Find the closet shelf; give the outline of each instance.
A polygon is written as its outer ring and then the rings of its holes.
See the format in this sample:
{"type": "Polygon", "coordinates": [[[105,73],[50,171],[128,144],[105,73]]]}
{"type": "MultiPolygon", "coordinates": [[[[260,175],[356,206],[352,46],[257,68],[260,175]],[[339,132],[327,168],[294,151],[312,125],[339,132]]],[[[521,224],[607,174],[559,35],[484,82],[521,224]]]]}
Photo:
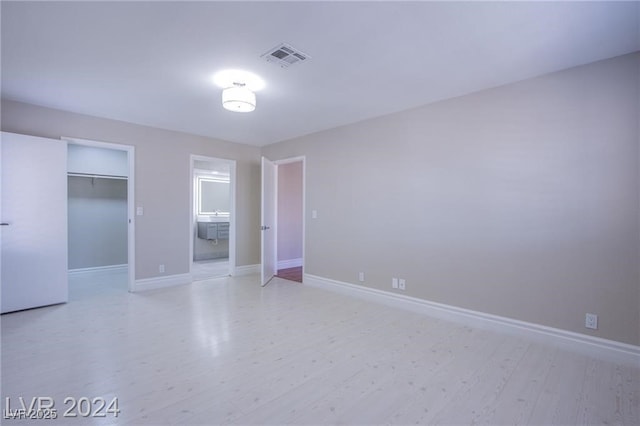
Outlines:
{"type": "Polygon", "coordinates": [[[128,180],[127,176],[109,175],[96,174],[78,173],[69,172],[67,176],[80,177],[94,178],[109,179],[113,179],[128,180]]]}

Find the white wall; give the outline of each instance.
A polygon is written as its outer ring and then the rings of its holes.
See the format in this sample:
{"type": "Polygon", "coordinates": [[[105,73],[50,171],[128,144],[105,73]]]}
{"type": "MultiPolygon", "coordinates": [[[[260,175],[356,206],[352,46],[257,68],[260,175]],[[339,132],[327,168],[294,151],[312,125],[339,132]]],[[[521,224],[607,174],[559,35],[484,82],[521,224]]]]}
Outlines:
{"type": "Polygon", "coordinates": [[[306,136],[263,148],[263,154],[274,160],[306,155],[307,217],[305,267],[310,274],[356,284],[358,271],[366,271],[366,286],[391,291],[391,277],[407,279],[406,295],[638,345],[640,341],[640,272],[639,103],[640,53],[619,57],[437,103],[428,106],[306,136]],[[586,312],[600,315],[599,331],[584,329],[586,312]],[[310,211],[317,210],[319,218],[311,220],[310,211]]]}
{"type": "Polygon", "coordinates": [[[277,253],[279,262],[302,259],[303,198],[303,190],[302,161],[297,162],[282,164],[278,165],[278,186],[277,190],[278,196],[277,213],[278,211],[277,238],[277,253]]]}

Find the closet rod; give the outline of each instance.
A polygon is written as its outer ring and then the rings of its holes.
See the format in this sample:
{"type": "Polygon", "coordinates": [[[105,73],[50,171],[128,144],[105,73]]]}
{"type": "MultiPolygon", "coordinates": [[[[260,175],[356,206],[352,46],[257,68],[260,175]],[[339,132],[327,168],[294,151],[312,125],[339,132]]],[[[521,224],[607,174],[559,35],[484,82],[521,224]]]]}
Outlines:
{"type": "Polygon", "coordinates": [[[127,176],[109,175],[98,174],[94,174],[78,173],[70,172],[69,171],[68,176],[80,177],[97,178],[111,179],[115,179],[128,180],[127,176]]]}

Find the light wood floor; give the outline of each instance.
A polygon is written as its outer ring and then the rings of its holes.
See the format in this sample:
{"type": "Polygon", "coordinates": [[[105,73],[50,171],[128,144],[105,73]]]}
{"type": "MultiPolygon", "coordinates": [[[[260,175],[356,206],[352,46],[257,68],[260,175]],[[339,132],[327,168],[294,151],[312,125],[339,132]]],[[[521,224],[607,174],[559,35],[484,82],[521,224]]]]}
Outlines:
{"type": "MultiPolygon", "coordinates": [[[[2,316],[2,398],[52,396],[60,409],[65,396],[119,398],[119,418],[39,420],[35,424],[309,424],[494,424],[498,425],[639,424],[640,368],[619,365],[512,336],[475,329],[275,278],[267,287],[261,289],[256,276],[201,281],[191,285],[135,294],[110,291],[92,297],[88,292],[67,304],[2,316]]],[[[30,422],[3,420],[3,424],[26,424],[30,422]]]]}
{"type": "Polygon", "coordinates": [[[227,258],[198,261],[193,261],[191,272],[193,280],[197,281],[214,277],[221,277],[229,275],[229,259],[227,258]]]}

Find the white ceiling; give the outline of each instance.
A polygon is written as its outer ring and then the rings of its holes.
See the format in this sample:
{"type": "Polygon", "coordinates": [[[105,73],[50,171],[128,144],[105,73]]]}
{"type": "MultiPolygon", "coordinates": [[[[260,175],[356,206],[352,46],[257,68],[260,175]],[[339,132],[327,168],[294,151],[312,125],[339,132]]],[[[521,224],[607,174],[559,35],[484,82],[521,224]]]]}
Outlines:
{"type": "Polygon", "coordinates": [[[259,146],[481,90],[567,68],[640,50],[640,2],[514,2],[99,2],[2,2],[2,98],[259,146]],[[250,114],[231,113],[221,107],[221,90],[210,81],[216,71],[235,67],[253,72],[265,79],[266,88],[257,93],[257,110],[250,114]],[[310,55],[312,59],[284,70],[259,56],[284,41],[310,55]]]}

